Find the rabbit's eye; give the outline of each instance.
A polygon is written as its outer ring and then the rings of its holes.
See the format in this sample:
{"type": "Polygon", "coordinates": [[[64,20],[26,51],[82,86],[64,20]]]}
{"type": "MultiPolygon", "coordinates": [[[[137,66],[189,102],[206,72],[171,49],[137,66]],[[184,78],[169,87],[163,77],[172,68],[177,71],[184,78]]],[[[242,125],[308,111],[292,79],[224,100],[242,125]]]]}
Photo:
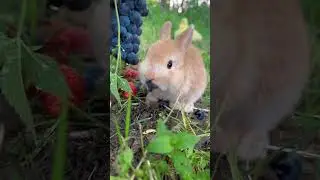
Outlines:
{"type": "Polygon", "coordinates": [[[168,60],[170,61],[167,63],[167,68],[170,69],[171,69],[172,65],[172,60],[168,60]]]}

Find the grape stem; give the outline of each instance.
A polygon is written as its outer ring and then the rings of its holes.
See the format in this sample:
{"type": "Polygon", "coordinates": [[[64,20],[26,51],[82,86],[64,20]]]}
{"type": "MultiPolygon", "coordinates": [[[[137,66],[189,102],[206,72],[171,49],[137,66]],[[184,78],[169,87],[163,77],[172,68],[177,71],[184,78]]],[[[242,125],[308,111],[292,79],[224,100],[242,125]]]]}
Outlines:
{"type": "Polygon", "coordinates": [[[116,65],[115,74],[119,73],[118,72],[119,62],[121,59],[120,60],[121,56],[121,48],[120,37],[121,39],[120,34],[120,22],[119,17],[117,4],[117,0],[114,0],[116,15],[117,20],[117,24],[118,30],[117,28],[118,33],[117,31],[118,40],[118,44],[117,51],[118,49],[117,57],[117,61],[116,65]]]}

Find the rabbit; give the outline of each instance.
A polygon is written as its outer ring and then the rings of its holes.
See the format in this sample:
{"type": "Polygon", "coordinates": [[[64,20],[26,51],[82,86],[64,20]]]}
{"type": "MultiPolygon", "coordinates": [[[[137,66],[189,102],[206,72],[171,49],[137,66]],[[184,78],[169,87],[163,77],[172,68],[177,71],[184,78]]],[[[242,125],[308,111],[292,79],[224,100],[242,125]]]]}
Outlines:
{"type": "Polygon", "coordinates": [[[215,103],[213,111],[214,117],[212,126],[215,130],[211,149],[215,152],[226,153],[234,150],[240,160],[250,161],[264,158],[266,154],[266,148],[269,143],[269,133],[281,123],[284,118],[292,113],[298,104],[310,73],[310,50],[306,27],[298,0],[218,0],[213,2],[212,18],[213,28],[212,32],[213,85],[213,99],[215,103]]]}
{"type": "Polygon", "coordinates": [[[181,33],[175,40],[171,39],[171,31],[172,25],[171,21],[166,21],[163,25],[160,31],[160,40],[151,45],[148,50],[144,61],[140,62],[138,66],[139,74],[139,78],[142,84],[148,89],[148,93],[146,97],[146,104],[150,105],[155,103],[159,100],[168,100],[171,108],[189,113],[194,110],[194,103],[202,97],[207,85],[207,74],[202,57],[198,49],[192,45],[193,26],[181,33]]]}

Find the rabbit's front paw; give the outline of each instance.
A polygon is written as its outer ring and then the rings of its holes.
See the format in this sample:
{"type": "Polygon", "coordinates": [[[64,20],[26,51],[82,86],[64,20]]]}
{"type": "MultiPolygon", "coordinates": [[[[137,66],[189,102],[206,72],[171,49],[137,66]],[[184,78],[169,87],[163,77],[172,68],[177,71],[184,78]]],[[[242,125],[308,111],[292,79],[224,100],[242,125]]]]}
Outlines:
{"type": "Polygon", "coordinates": [[[157,104],[158,100],[159,99],[155,97],[150,93],[148,93],[146,97],[146,98],[145,102],[148,107],[149,105],[149,107],[154,105],[157,104]]]}

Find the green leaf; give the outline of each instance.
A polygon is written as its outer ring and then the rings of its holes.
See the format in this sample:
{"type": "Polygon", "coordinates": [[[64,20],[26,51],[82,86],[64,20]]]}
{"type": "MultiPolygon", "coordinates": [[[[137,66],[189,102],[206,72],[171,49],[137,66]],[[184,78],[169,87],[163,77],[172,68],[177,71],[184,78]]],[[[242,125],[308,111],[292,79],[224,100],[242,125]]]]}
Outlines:
{"type": "Polygon", "coordinates": [[[118,82],[119,88],[123,90],[124,91],[128,92],[132,92],[132,91],[127,80],[119,76],[117,76],[118,78],[118,82]]]}
{"type": "Polygon", "coordinates": [[[22,73],[21,60],[19,56],[19,49],[17,43],[21,43],[17,41],[12,41],[5,49],[5,57],[4,55],[5,61],[1,73],[2,76],[1,83],[2,92],[9,103],[9,104],[13,106],[17,113],[18,113],[28,129],[32,131],[35,136],[33,125],[34,125],[33,118],[30,106],[24,90],[24,85],[22,77],[22,73]]]}
{"type": "Polygon", "coordinates": [[[164,121],[160,120],[158,120],[157,129],[157,136],[162,136],[166,135],[170,136],[174,134],[172,132],[168,130],[167,126],[166,126],[164,121]]]}
{"type": "Polygon", "coordinates": [[[193,170],[191,164],[191,163],[184,153],[180,151],[176,151],[172,153],[171,156],[174,166],[179,175],[183,177],[183,179],[190,179],[193,173],[192,174],[193,170]]]}
{"type": "Polygon", "coordinates": [[[117,83],[117,79],[118,79],[116,74],[110,72],[110,91],[114,97],[115,97],[119,104],[121,104],[120,97],[118,90],[117,83]]]}
{"type": "Polygon", "coordinates": [[[198,136],[195,136],[186,132],[180,132],[182,133],[175,134],[173,138],[173,143],[175,148],[183,150],[186,149],[193,149],[195,145],[200,139],[198,136]]]}
{"type": "Polygon", "coordinates": [[[171,141],[171,137],[166,135],[162,136],[159,136],[157,137],[152,141],[148,144],[147,149],[149,152],[154,153],[158,153],[163,154],[170,153],[173,149],[173,148],[170,142],[171,141]]]}
{"type": "Polygon", "coordinates": [[[63,99],[66,99],[71,96],[71,92],[65,79],[57,63],[53,59],[48,56],[37,53],[32,52],[29,47],[24,46],[26,55],[23,62],[23,69],[25,73],[25,77],[28,82],[32,82],[36,84],[39,88],[46,92],[50,93],[63,99]]]}
{"type": "Polygon", "coordinates": [[[196,177],[195,175],[194,179],[201,180],[210,180],[210,170],[206,169],[205,171],[202,171],[196,174],[196,177]]]}
{"type": "Polygon", "coordinates": [[[110,176],[110,180],[127,180],[127,178],[118,177],[112,176],[110,176]]]}
{"type": "Polygon", "coordinates": [[[123,149],[125,150],[121,152],[118,157],[118,164],[120,168],[120,174],[123,175],[127,174],[128,173],[130,168],[132,164],[133,157],[133,153],[131,149],[127,147],[127,148],[123,149]]]}
{"type": "Polygon", "coordinates": [[[167,165],[166,161],[162,160],[158,160],[153,163],[154,164],[156,169],[158,170],[156,171],[160,174],[163,174],[168,172],[169,168],[168,163],[167,165]]]}
{"type": "MultiPolygon", "coordinates": [[[[41,65],[41,68],[39,72],[39,75],[36,81],[37,86],[43,90],[61,98],[65,99],[71,96],[71,92],[65,79],[56,62],[52,60],[47,61],[41,65]]],[[[47,58],[45,56],[38,54],[37,55],[38,57],[42,57],[43,59],[47,58]]]]}

